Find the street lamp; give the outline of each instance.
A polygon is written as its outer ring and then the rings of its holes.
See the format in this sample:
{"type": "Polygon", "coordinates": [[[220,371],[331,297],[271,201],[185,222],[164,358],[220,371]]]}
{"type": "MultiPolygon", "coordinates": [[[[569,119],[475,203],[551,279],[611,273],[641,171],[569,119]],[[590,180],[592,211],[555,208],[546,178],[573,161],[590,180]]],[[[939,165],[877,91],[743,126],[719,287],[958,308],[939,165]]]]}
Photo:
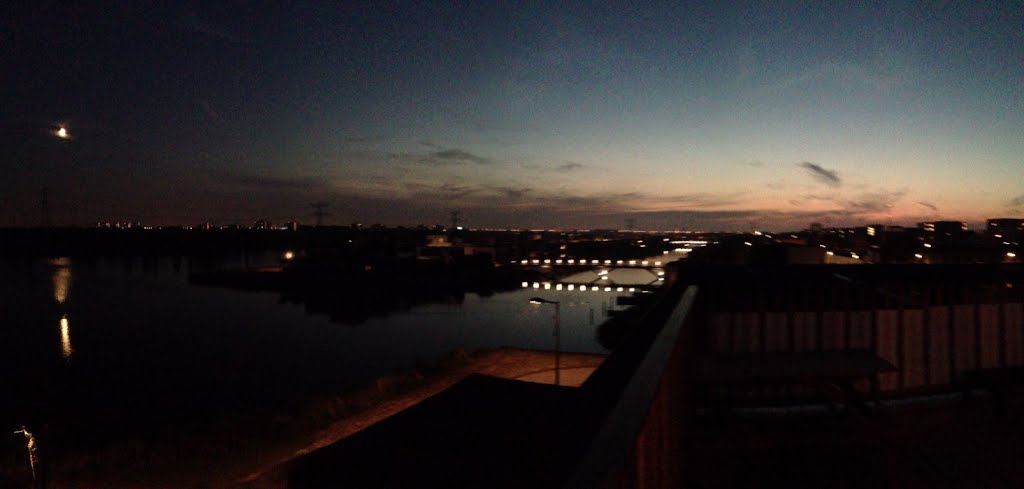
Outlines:
{"type": "Polygon", "coordinates": [[[555,306],[554,323],[554,329],[553,334],[555,338],[555,361],[554,382],[556,386],[560,385],[560,301],[552,301],[537,297],[534,297],[528,300],[532,304],[552,304],[555,306]]]}

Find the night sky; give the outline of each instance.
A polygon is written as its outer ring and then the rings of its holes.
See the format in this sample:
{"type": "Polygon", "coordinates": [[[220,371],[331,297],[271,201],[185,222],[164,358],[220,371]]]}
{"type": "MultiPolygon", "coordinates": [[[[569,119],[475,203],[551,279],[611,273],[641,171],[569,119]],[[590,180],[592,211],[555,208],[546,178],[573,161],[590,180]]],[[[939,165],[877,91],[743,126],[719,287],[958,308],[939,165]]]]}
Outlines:
{"type": "Polygon", "coordinates": [[[662,4],[490,3],[268,2],[164,2],[113,7],[35,2],[0,9],[0,119],[0,226],[37,225],[41,218],[41,189],[47,187],[53,223],[85,225],[95,221],[132,220],[150,224],[247,223],[256,219],[313,221],[310,202],[329,202],[327,222],[403,225],[446,223],[449,210],[459,209],[468,227],[621,228],[631,218],[639,229],[744,230],[804,229],[812,220],[831,226],[955,219],[975,225],[986,218],[1024,216],[1024,3],[1016,1],[850,7],[844,2],[662,4]],[[54,133],[63,124],[68,140],[54,133]]]}

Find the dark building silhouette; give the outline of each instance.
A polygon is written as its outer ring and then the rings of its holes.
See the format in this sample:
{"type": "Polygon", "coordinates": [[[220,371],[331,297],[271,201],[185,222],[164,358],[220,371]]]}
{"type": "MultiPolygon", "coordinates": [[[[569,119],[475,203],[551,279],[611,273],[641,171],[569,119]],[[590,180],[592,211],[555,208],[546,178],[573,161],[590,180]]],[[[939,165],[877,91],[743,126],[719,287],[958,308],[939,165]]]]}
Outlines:
{"type": "Polygon", "coordinates": [[[1024,218],[995,218],[987,220],[985,232],[986,234],[1009,241],[1018,241],[1024,238],[1024,218]]]}

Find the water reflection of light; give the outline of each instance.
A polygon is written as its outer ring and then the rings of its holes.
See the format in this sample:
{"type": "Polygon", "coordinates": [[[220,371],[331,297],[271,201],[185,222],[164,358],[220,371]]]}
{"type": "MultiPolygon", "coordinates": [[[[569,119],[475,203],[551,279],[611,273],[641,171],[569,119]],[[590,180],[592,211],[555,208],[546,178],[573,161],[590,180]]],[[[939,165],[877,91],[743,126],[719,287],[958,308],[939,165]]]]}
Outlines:
{"type": "Polygon", "coordinates": [[[63,304],[67,299],[71,286],[72,278],[69,258],[57,258],[49,262],[56,267],[53,272],[52,278],[53,286],[53,292],[54,300],[59,304],[63,304]]]}
{"type": "Polygon", "coordinates": [[[73,352],[70,336],[69,321],[66,315],[60,319],[61,348],[62,356],[66,359],[70,359],[73,352]]]}

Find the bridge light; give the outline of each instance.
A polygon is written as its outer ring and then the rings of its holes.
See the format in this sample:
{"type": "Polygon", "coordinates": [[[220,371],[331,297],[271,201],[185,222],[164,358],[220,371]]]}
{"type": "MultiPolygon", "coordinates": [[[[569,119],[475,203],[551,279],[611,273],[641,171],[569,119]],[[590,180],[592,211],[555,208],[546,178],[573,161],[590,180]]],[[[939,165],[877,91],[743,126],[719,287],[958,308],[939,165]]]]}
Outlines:
{"type": "Polygon", "coordinates": [[[563,284],[559,283],[560,284],[556,284],[556,290],[562,290],[563,288],[563,284]]]}
{"type": "Polygon", "coordinates": [[[584,285],[580,285],[579,288],[580,291],[586,291],[587,289],[588,288],[584,285]]]}
{"type": "Polygon", "coordinates": [[[575,289],[575,285],[573,284],[569,284],[567,288],[569,291],[573,291],[575,289]]]}
{"type": "Polygon", "coordinates": [[[533,288],[536,289],[538,289],[540,286],[540,284],[536,282],[533,283],[533,288]]]}
{"type": "Polygon", "coordinates": [[[551,284],[549,283],[544,283],[544,289],[546,290],[550,290],[551,288],[551,284]]]}
{"type": "Polygon", "coordinates": [[[527,282],[522,282],[522,286],[523,288],[527,288],[529,287],[529,283],[527,282]]]}

